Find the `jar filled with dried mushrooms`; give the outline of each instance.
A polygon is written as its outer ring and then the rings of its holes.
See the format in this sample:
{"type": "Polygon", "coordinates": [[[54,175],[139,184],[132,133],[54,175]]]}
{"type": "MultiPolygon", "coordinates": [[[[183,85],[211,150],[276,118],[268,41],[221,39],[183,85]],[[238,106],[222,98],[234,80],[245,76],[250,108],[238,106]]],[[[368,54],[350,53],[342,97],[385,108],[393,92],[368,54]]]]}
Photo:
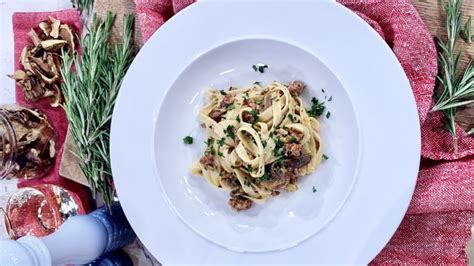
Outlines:
{"type": "Polygon", "coordinates": [[[38,178],[43,176],[48,173],[53,165],[56,154],[55,133],[44,113],[37,110],[17,105],[0,105],[0,179],[17,177],[27,179],[38,178]]]}

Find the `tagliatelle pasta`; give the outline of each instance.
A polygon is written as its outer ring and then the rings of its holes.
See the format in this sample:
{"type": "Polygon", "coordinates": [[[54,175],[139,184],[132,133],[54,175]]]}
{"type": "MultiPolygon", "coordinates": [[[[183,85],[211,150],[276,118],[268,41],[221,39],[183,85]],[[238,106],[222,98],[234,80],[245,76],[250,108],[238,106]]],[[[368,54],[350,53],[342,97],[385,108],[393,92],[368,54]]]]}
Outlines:
{"type": "Polygon", "coordinates": [[[285,85],[275,82],[264,88],[257,84],[241,89],[231,87],[228,91],[208,90],[207,95],[210,102],[202,108],[198,115],[203,127],[208,135],[207,146],[203,156],[191,166],[192,174],[202,176],[213,186],[230,191],[230,198],[229,203],[233,209],[238,211],[250,208],[253,202],[261,203],[271,196],[279,195],[280,190],[291,191],[297,190],[297,178],[314,172],[322,160],[322,145],[319,133],[320,124],[316,118],[310,116],[307,112],[299,94],[305,87],[301,82],[295,82],[285,85]]]}

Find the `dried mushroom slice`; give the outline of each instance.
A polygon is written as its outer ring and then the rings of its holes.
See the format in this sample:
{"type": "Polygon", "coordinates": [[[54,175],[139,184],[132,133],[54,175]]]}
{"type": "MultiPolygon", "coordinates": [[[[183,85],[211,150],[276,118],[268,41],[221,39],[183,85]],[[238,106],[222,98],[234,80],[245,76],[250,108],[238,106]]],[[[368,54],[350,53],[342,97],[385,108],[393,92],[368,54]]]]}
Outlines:
{"type": "Polygon", "coordinates": [[[21,70],[17,70],[11,75],[6,75],[9,77],[16,80],[23,80],[27,78],[27,76],[26,72],[25,72],[21,70]]]}
{"type": "Polygon", "coordinates": [[[52,29],[50,24],[45,21],[44,21],[39,24],[40,29],[42,30],[46,37],[50,36],[51,31],[52,29]]]}
{"type": "Polygon", "coordinates": [[[51,106],[56,107],[60,105],[63,98],[59,89],[62,81],[60,68],[62,63],[61,54],[61,49],[73,54],[77,48],[75,42],[77,35],[68,24],[61,24],[61,21],[53,17],[49,17],[49,21],[42,21],[38,26],[41,31],[39,34],[34,28],[28,34],[32,41],[34,46],[27,45],[23,49],[19,60],[24,69],[22,72],[17,72],[8,76],[14,79],[21,88],[27,100],[35,101],[41,98],[50,97],[51,106]]]}
{"type": "Polygon", "coordinates": [[[52,84],[51,87],[51,89],[46,91],[45,94],[46,97],[50,96],[50,105],[53,107],[59,107],[62,101],[62,95],[59,88],[56,84],[52,84]]]}
{"type": "Polygon", "coordinates": [[[60,52],[61,48],[68,43],[64,40],[45,40],[40,43],[42,48],[46,51],[55,52],[60,52]]]}
{"type": "Polygon", "coordinates": [[[50,36],[56,39],[59,37],[59,32],[60,24],[61,26],[60,20],[54,18],[50,16],[49,17],[50,21],[52,22],[51,27],[51,29],[50,36]]]}
{"type": "Polygon", "coordinates": [[[39,44],[41,41],[39,37],[34,29],[31,29],[29,33],[28,31],[28,34],[30,37],[32,41],[35,46],[39,45],[39,44]]]}
{"type": "Polygon", "coordinates": [[[73,54],[75,50],[74,35],[72,31],[68,25],[67,24],[63,24],[60,26],[60,30],[59,34],[61,38],[67,42],[69,49],[69,53],[72,54],[73,54]]]}

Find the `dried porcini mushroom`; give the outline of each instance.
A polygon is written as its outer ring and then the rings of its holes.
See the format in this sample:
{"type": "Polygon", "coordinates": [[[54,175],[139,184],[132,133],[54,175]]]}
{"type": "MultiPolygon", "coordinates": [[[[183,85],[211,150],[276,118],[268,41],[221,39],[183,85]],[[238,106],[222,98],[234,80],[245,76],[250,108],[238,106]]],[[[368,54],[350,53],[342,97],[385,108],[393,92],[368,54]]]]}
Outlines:
{"type": "Polygon", "coordinates": [[[43,41],[40,43],[42,48],[46,51],[51,52],[59,52],[62,47],[66,44],[67,44],[67,41],[63,40],[52,40],[54,39],[50,40],[43,41]]]}
{"type": "Polygon", "coordinates": [[[77,35],[68,24],[61,24],[61,21],[53,17],[49,17],[49,21],[43,21],[38,25],[40,32],[33,28],[28,34],[32,41],[34,46],[28,45],[23,48],[19,60],[24,70],[18,70],[13,74],[8,76],[16,80],[17,84],[22,88],[26,100],[33,101],[48,97],[50,98],[51,106],[56,107],[60,105],[63,98],[59,89],[62,81],[60,70],[62,64],[61,53],[62,49],[72,55],[75,51],[77,38],[77,35]]]}
{"type": "Polygon", "coordinates": [[[52,28],[51,31],[50,36],[56,39],[59,37],[59,32],[60,26],[61,24],[59,20],[54,18],[50,16],[49,17],[50,21],[52,22],[51,27],[52,28]]]}
{"type": "MultiPolygon", "coordinates": [[[[10,123],[15,134],[16,142],[12,141],[6,145],[0,145],[0,155],[11,151],[7,150],[3,151],[2,148],[11,149],[12,146],[14,151],[13,160],[13,169],[10,175],[12,176],[26,178],[40,177],[47,173],[53,164],[56,153],[55,140],[55,133],[44,114],[34,109],[30,109],[15,105],[5,105],[0,107],[2,113],[10,123]]],[[[5,131],[4,124],[0,123],[0,131],[5,131]]]]}
{"type": "Polygon", "coordinates": [[[42,29],[42,30],[45,35],[45,36],[49,36],[51,32],[51,25],[48,23],[44,21],[39,24],[40,29],[42,29]]]}

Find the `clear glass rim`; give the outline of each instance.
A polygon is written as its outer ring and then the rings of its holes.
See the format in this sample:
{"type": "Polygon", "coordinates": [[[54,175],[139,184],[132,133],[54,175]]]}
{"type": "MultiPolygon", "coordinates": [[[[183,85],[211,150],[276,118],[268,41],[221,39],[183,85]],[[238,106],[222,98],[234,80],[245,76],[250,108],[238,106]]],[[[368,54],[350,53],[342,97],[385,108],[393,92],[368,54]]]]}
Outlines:
{"type": "Polygon", "coordinates": [[[1,138],[0,147],[2,147],[1,151],[0,162],[0,180],[1,180],[7,177],[11,171],[12,166],[16,151],[16,146],[17,140],[15,132],[12,125],[7,116],[4,110],[0,109],[0,123],[4,125],[5,132],[1,133],[1,138]],[[10,151],[7,155],[5,153],[7,142],[7,140],[10,145],[10,151]],[[8,138],[6,141],[5,137],[8,138]]]}

